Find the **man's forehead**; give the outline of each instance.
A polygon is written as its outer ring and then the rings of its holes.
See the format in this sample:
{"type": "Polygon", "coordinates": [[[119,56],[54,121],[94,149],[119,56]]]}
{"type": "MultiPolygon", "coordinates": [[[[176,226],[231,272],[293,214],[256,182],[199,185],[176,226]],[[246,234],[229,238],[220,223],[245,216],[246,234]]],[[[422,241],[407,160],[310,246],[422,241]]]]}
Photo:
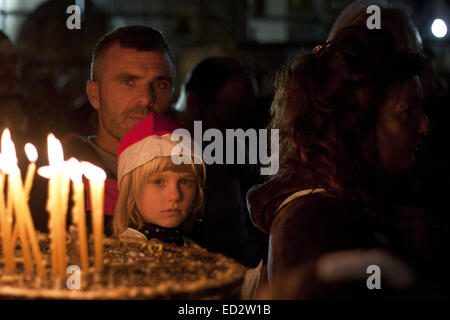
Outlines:
{"type": "Polygon", "coordinates": [[[103,72],[107,71],[118,72],[126,71],[127,69],[148,70],[157,70],[161,72],[167,72],[172,75],[174,72],[174,67],[170,55],[166,52],[161,52],[160,50],[146,51],[138,51],[132,48],[126,48],[122,47],[118,44],[115,44],[106,51],[104,56],[101,60],[101,68],[104,68],[103,72]]]}

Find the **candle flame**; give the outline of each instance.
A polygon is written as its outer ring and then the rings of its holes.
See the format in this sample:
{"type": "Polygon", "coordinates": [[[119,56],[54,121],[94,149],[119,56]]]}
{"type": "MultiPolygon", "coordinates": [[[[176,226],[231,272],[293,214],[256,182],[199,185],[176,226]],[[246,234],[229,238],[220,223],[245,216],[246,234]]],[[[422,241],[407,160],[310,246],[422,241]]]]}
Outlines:
{"type": "Polygon", "coordinates": [[[66,162],[66,168],[71,180],[76,183],[81,183],[82,181],[82,173],[83,175],[82,167],[80,163],[77,159],[72,157],[67,161],[66,162]]]}
{"type": "Polygon", "coordinates": [[[53,167],[49,166],[45,166],[38,168],[37,173],[41,176],[45,178],[50,179],[56,176],[56,171],[53,167]]]}
{"type": "Polygon", "coordinates": [[[47,140],[48,146],[48,154],[49,162],[50,166],[54,166],[61,170],[64,164],[64,159],[62,146],[60,141],[51,133],[48,136],[47,140]]]}
{"type": "Polygon", "coordinates": [[[29,161],[32,162],[36,162],[38,155],[37,150],[33,144],[29,143],[28,142],[25,146],[25,152],[29,161]]]}
{"type": "Polygon", "coordinates": [[[2,134],[1,141],[1,148],[2,152],[1,152],[4,156],[5,161],[10,161],[14,160],[15,164],[17,162],[16,153],[14,144],[11,139],[11,134],[9,130],[10,129],[5,129],[2,134]]]}
{"type": "Polygon", "coordinates": [[[4,162],[3,158],[3,154],[0,153],[0,170],[3,171],[3,166],[4,162]]]}
{"type": "Polygon", "coordinates": [[[5,149],[4,149],[7,144],[7,141],[10,140],[11,140],[11,136],[10,132],[8,128],[6,128],[5,130],[4,128],[1,138],[1,147],[2,145],[1,152],[4,153],[5,151],[5,149]]]}
{"type": "Polygon", "coordinates": [[[1,140],[2,160],[2,169],[5,173],[10,174],[16,174],[20,172],[20,171],[17,165],[17,160],[15,148],[13,141],[11,139],[11,135],[9,129],[5,129],[2,134],[1,140]]]}
{"type": "Polygon", "coordinates": [[[106,174],[104,170],[88,162],[82,161],[81,164],[82,170],[84,175],[90,180],[97,180],[102,181],[106,180],[106,174]]]}

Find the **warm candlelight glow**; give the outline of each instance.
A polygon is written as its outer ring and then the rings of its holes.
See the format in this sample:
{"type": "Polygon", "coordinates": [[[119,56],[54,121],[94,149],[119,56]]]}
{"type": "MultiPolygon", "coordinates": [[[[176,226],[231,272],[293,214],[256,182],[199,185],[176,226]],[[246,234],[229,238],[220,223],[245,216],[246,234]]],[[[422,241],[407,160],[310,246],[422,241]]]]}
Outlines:
{"type": "Polygon", "coordinates": [[[89,180],[94,180],[105,181],[106,179],[106,174],[104,170],[90,163],[85,161],[81,161],[80,163],[82,168],[83,173],[87,178],[89,180]]]}
{"type": "Polygon", "coordinates": [[[4,162],[5,162],[3,154],[0,154],[0,220],[2,244],[2,249],[4,257],[5,265],[5,273],[10,274],[14,273],[15,269],[14,252],[14,246],[11,242],[11,238],[12,218],[7,207],[4,194],[5,183],[4,166],[4,162]]]}
{"type": "Polygon", "coordinates": [[[62,170],[63,165],[64,167],[64,160],[63,151],[61,143],[54,135],[50,133],[47,138],[48,148],[48,157],[50,166],[54,167],[58,170],[62,170]]]}
{"type": "Polygon", "coordinates": [[[16,173],[16,175],[19,170],[19,169],[17,165],[17,160],[15,148],[13,142],[12,142],[10,133],[9,129],[5,129],[3,132],[1,140],[1,147],[3,158],[3,165],[2,169],[5,173],[9,174],[16,173]]]}
{"type": "Polygon", "coordinates": [[[80,162],[76,159],[72,157],[68,160],[66,162],[67,173],[72,181],[77,183],[81,183],[82,181],[82,177],[83,173],[82,168],[80,162]]]}
{"type": "Polygon", "coordinates": [[[70,186],[70,180],[67,174],[67,167],[64,161],[63,149],[61,143],[53,134],[49,134],[47,138],[48,148],[49,168],[39,168],[38,173],[41,175],[46,175],[50,177],[48,192],[47,209],[50,215],[49,224],[49,228],[51,241],[52,263],[52,271],[53,275],[62,280],[65,275],[67,262],[66,247],[66,218],[68,206],[68,198],[70,186]]]}
{"type": "Polygon", "coordinates": [[[30,162],[30,163],[27,170],[25,181],[25,192],[28,200],[29,194],[31,190],[33,182],[36,169],[36,165],[35,163],[38,157],[38,154],[36,148],[31,143],[27,143],[25,146],[25,152],[30,162]]]}
{"type": "Polygon", "coordinates": [[[4,156],[5,158],[6,154],[8,154],[7,150],[8,146],[8,142],[12,139],[11,138],[10,130],[6,128],[3,132],[2,134],[1,141],[1,152],[4,156]]]}
{"type": "Polygon", "coordinates": [[[50,179],[55,177],[56,175],[56,170],[53,168],[49,166],[44,166],[39,168],[38,167],[37,173],[41,176],[47,179],[50,179]]]}
{"type": "Polygon", "coordinates": [[[29,161],[32,162],[36,162],[38,155],[37,150],[33,144],[29,143],[28,142],[25,146],[25,152],[29,161]]]}
{"type": "MultiPolygon", "coordinates": [[[[47,203],[47,210],[49,214],[49,231],[52,273],[57,283],[66,277],[67,258],[66,237],[66,218],[68,209],[70,185],[72,180],[73,200],[72,214],[74,223],[77,227],[81,266],[86,275],[89,271],[88,241],[86,224],[85,199],[84,183],[82,178],[83,174],[88,178],[92,211],[92,219],[95,254],[95,268],[97,272],[101,272],[103,268],[103,216],[105,172],[100,168],[87,162],[80,162],[74,158],[65,162],[61,143],[53,134],[49,134],[47,139],[49,166],[40,167],[37,171],[40,176],[49,179],[47,203]]],[[[23,181],[10,131],[6,128],[1,135],[0,169],[0,229],[2,252],[4,259],[5,274],[14,274],[16,265],[14,253],[17,238],[20,239],[21,252],[23,257],[22,262],[25,273],[29,276],[33,275],[35,263],[38,277],[45,278],[45,270],[28,202],[29,193],[32,188],[38,156],[36,148],[30,143],[25,144],[25,152],[29,161],[25,181],[23,181]]]]}
{"type": "MultiPolygon", "coordinates": [[[[7,129],[3,132],[2,139],[2,153],[4,158],[3,165],[3,171],[8,174],[8,178],[9,190],[8,195],[11,192],[13,202],[15,202],[16,198],[15,196],[20,192],[16,177],[20,175],[20,171],[17,165],[17,159],[16,154],[15,147],[11,139],[10,131],[7,129]]],[[[26,274],[31,275],[33,267],[31,257],[28,238],[26,232],[26,227],[21,215],[15,212],[16,219],[16,223],[18,226],[19,235],[24,261],[24,268],[26,274]]]]}
{"type": "MultiPolygon", "coordinates": [[[[28,196],[25,192],[21,177],[20,170],[17,165],[17,160],[14,143],[12,142],[9,130],[5,130],[2,136],[2,151],[3,157],[2,166],[2,170],[8,174],[8,199],[12,201],[17,224],[21,247],[24,260],[24,268],[26,274],[31,275],[33,271],[33,265],[31,257],[30,246],[31,245],[38,271],[40,277],[44,276],[44,269],[42,263],[40,251],[31,216],[27,201],[28,196]]],[[[7,233],[10,237],[11,226],[9,224],[7,233]]],[[[11,206],[10,202],[7,207],[11,206]]],[[[8,211],[6,215],[10,215],[8,211]]]]}

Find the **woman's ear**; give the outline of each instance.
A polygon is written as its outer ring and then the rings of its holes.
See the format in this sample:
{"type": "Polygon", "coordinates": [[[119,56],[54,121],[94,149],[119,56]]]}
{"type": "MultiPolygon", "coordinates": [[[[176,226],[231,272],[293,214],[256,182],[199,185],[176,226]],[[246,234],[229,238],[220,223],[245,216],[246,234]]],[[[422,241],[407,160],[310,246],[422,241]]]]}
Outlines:
{"type": "Polygon", "coordinates": [[[86,87],[86,91],[90,102],[93,107],[97,110],[98,110],[100,106],[99,99],[99,86],[97,81],[88,80],[86,87]]]}

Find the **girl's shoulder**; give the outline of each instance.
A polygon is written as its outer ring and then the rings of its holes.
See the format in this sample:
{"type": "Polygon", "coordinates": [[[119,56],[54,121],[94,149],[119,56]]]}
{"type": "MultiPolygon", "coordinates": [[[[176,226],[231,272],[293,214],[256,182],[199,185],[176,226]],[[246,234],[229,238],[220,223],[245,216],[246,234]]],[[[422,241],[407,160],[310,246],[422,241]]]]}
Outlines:
{"type": "Polygon", "coordinates": [[[142,239],[147,240],[147,237],[142,233],[135,229],[131,228],[127,228],[126,230],[122,232],[119,236],[119,238],[125,237],[129,238],[142,239]]]}

